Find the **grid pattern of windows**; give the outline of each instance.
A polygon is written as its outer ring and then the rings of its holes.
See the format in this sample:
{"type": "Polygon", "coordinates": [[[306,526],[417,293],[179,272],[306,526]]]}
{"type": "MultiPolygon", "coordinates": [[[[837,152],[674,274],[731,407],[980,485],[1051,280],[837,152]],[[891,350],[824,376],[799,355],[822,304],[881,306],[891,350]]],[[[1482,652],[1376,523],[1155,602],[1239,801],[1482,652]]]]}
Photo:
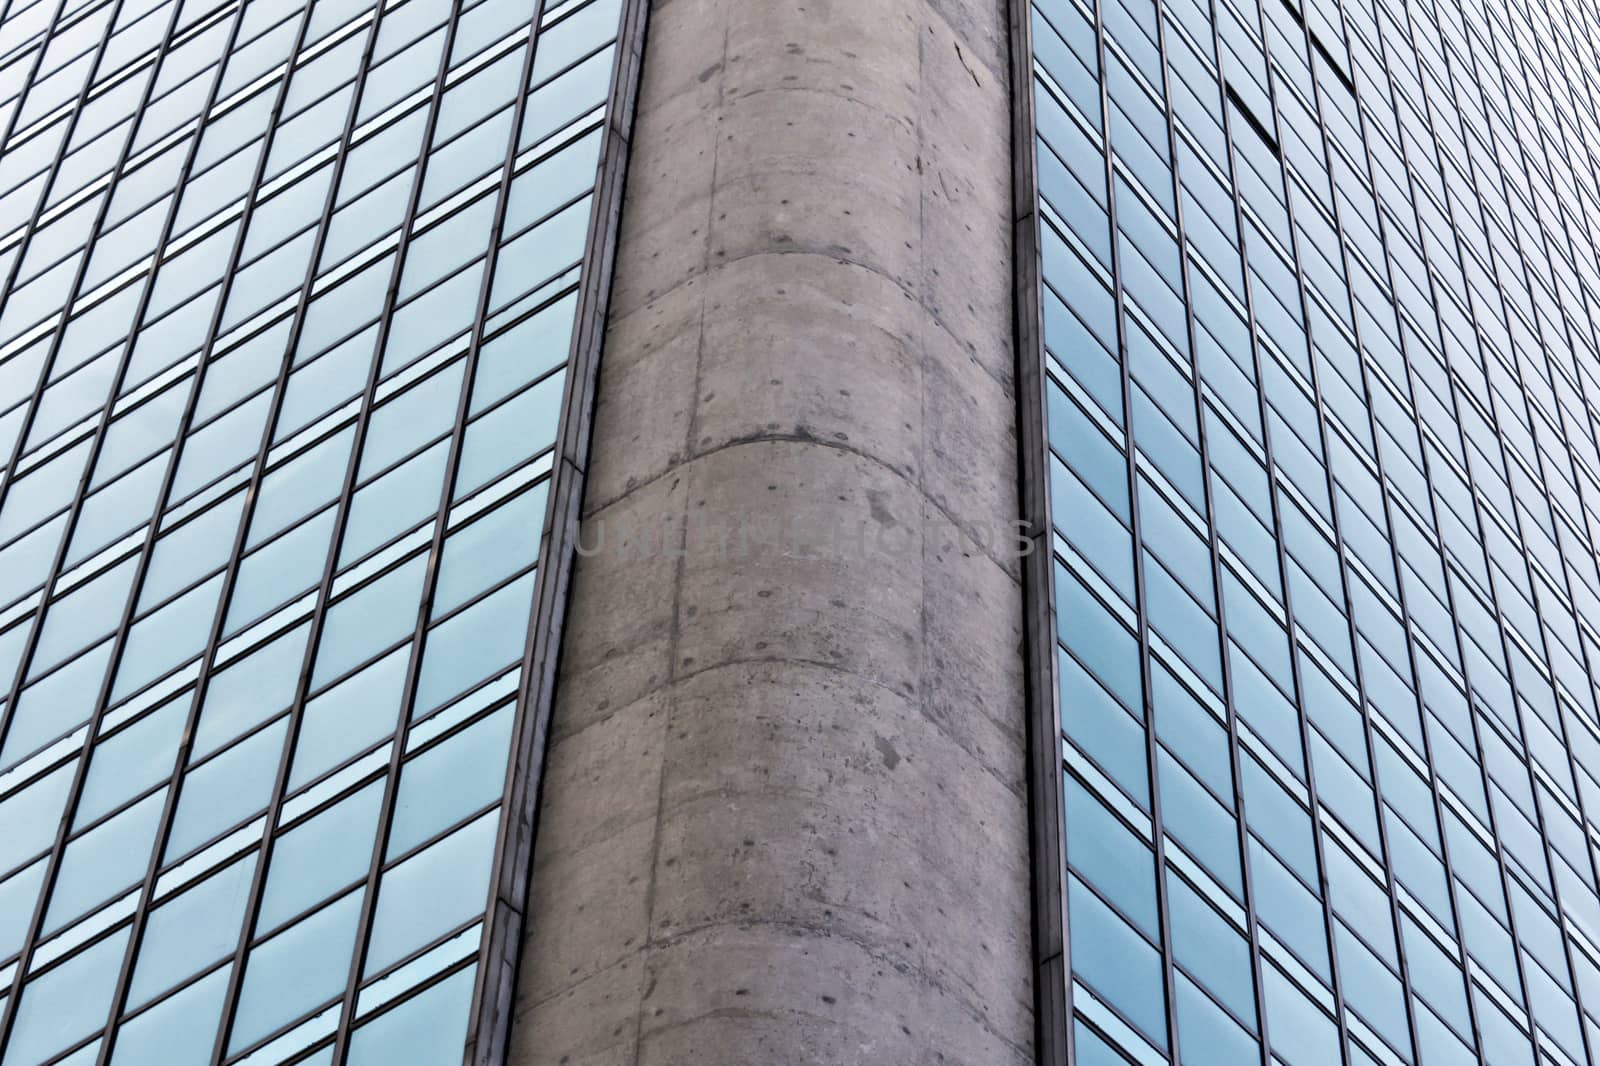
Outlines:
{"type": "Polygon", "coordinates": [[[1065,1030],[1078,1064],[1560,1066],[1600,1061],[1600,707],[1600,446],[1600,79],[1600,11],[1591,3],[1405,0],[1031,0],[1031,80],[1053,580],[1053,673],[1064,757],[1065,1030]]]}
{"type": "Polygon", "coordinates": [[[624,1],[598,0],[0,0],[0,1061],[6,1065],[459,1064],[487,946],[484,930],[513,747],[557,441],[624,1]]]}

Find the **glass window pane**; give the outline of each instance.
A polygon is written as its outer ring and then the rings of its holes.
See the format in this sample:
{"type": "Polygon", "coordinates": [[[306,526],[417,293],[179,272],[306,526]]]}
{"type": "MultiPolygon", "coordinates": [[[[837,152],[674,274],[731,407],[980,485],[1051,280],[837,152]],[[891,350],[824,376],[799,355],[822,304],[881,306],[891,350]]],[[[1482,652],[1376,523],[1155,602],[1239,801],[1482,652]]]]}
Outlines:
{"type": "Polygon", "coordinates": [[[410,645],[404,645],[307,702],[296,747],[291,787],[299,787],[372,743],[395,732],[406,667],[410,659],[410,645]]]}
{"type": "Polygon", "coordinates": [[[51,899],[45,926],[48,931],[58,929],[93,907],[112,898],[136,883],[146,872],[166,795],[165,789],[152,794],[69,843],[64,853],[51,899]]]}
{"type": "Polygon", "coordinates": [[[507,706],[403,764],[388,845],[388,856],[400,855],[501,795],[515,707],[507,706]]]}
{"type": "Polygon", "coordinates": [[[30,676],[35,677],[113,630],[125,606],[138,561],[136,557],[129,559],[55,600],[47,610],[44,623],[29,670],[30,676]]]}
{"type": "Polygon", "coordinates": [[[340,553],[341,566],[354,562],[437,512],[451,441],[442,440],[357,491],[353,499],[340,553]]]}
{"type": "Polygon", "coordinates": [[[521,656],[527,637],[535,575],[529,574],[492,593],[429,632],[416,698],[415,714],[420,716],[512,663],[521,656]]]}
{"type": "Polygon", "coordinates": [[[1159,953],[1080,882],[1069,875],[1069,919],[1073,942],[1073,971],[1143,1032],[1157,1047],[1166,1048],[1165,1002],[1159,953]]]}
{"type": "Polygon", "coordinates": [[[223,574],[217,575],[135,623],[127,637],[112,694],[114,701],[134,692],[205,649],[223,585],[223,574]]]}
{"type": "Polygon", "coordinates": [[[473,404],[479,409],[497,401],[564,362],[568,355],[578,296],[574,293],[561,299],[485,343],[482,348],[475,374],[473,404]]]}
{"type": "Polygon", "coordinates": [[[342,430],[274,470],[263,479],[253,517],[249,544],[254,546],[286,528],[305,514],[336,497],[343,481],[354,436],[354,427],[342,430]]]}
{"type": "Polygon", "coordinates": [[[165,535],[157,542],[140,595],[141,611],[162,602],[204,574],[225,564],[231,551],[246,495],[240,491],[223,503],[206,511],[198,518],[165,535]]]}
{"type": "Polygon", "coordinates": [[[107,639],[92,649],[24,689],[15,704],[3,747],[0,751],[0,766],[9,766],[47,741],[64,734],[89,719],[98,696],[114,641],[107,639]]]}
{"type": "Polygon", "coordinates": [[[373,838],[385,786],[382,781],[373,783],[284,834],[275,845],[258,920],[258,929],[270,930],[334,892],[364,876],[370,866],[373,838]]]}
{"type": "Polygon", "coordinates": [[[43,883],[48,859],[42,858],[0,883],[0,959],[6,959],[21,948],[43,883]]]}
{"type": "Polygon", "coordinates": [[[415,448],[449,429],[455,414],[465,361],[459,360],[451,366],[437,373],[374,411],[363,447],[360,477],[367,478],[408,454],[415,448]]]}
{"type": "Polygon", "coordinates": [[[89,719],[99,693],[114,641],[109,639],[24,689],[15,704],[3,747],[0,751],[0,766],[9,766],[47,741],[64,734],[89,719]]]}
{"type": "Polygon", "coordinates": [[[200,766],[186,772],[178,808],[168,840],[166,855],[169,860],[181,856],[218,833],[266,806],[281,757],[288,724],[285,718],[261,730],[200,766]]]}
{"type": "Polygon", "coordinates": [[[434,599],[434,616],[443,615],[515,571],[534,563],[539,545],[539,531],[543,522],[548,485],[547,480],[451,534],[444,546],[439,577],[434,599]]]}
{"type": "Polygon", "coordinates": [[[257,945],[248,956],[229,1046],[234,1051],[247,1046],[281,1026],[340,994],[345,986],[362,895],[359,890],[345,896],[269,940],[257,945]]]}
{"type": "Polygon", "coordinates": [[[23,789],[0,801],[0,824],[7,826],[7,832],[0,834],[0,869],[10,870],[23,861],[49,847],[55,837],[71,788],[76,765],[68,763],[23,789]]]}
{"type": "Polygon", "coordinates": [[[468,967],[357,1029],[351,1039],[348,1066],[384,1066],[404,1061],[410,1066],[454,1066],[460,1059],[465,1038],[476,968],[468,967]]]}
{"type": "Polygon", "coordinates": [[[145,929],[129,993],[128,1007],[135,1008],[189,975],[231,953],[237,944],[257,857],[254,852],[152,909],[145,929]]]}
{"type": "Polygon", "coordinates": [[[380,882],[365,972],[369,976],[382,970],[486,909],[488,882],[499,813],[496,809],[386,872],[380,882]]]}
{"type": "Polygon", "coordinates": [[[274,713],[287,708],[293,699],[309,633],[309,624],[301,624],[214,674],[209,683],[195,736],[193,751],[196,758],[204,757],[252,726],[264,721],[274,713]]]}
{"type": "Polygon", "coordinates": [[[1153,858],[1147,846],[1088,790],[1068,774],[1065,797],[1069,850],[1068,861],[1151,937],[1159,937],[1153,858]]]}
{"type": "Polygon", "coordinates": [[[185,728],[189,699],[182,696],[99,743],[92,752],[89,771],[75,815],[75,825],[86,825],[98,819],[125,799],[171,775],[179,740],[185,728]]]}
{"type": "Polygon", "coordinates": [[[34,1066],[77,1040],[87,1036],[104,1024],[129,934],[124,929],[100,941],[67,962],[31,980],[23,990],[6,1053],[7,1065],[34,1066]]]}
{"type": "Polygon", "coordinates": [[[232,966],[223,966],[120,1026],[110,1066],[206,1066],[209,1060],[232,966]]]}
{"type": "Polygon", "coordinates": [[[1179,1037],[1182,1043],[1184,1066],[1232,1066],[1259,1061],[1258,1042],[1214,1003],[1184,973],[1178,972],[1175,977],[1179,1037]]]}
{"type": "Polygon", "coordinates": [[[1173,950],[1175,960],[1197,978],[1203,986],[1250,1026],[1255,1024],[1254,986],[1248,944],[1209,904],[1182,879],[1173,875],[1170,870],[1166,874],[1173,950]]]}
{"type": "Polygon", "coordinates": [[[334,528],[337,508],[329,507],[253,553],[241,562],[224,632],[233,632],[314,586],[321,580],[327,559],[329,544],[334,528]]]}

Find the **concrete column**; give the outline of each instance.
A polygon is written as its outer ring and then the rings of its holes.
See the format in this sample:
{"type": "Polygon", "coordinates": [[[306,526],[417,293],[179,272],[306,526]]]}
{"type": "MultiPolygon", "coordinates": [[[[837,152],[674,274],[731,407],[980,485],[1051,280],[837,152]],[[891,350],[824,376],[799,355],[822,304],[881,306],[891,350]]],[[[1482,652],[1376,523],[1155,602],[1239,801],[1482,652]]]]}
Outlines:
{"type": "Polygon", "coordinates": [[[584,513],[585,556],[577,564],[551,736],[509,1061],[521,1065],[1031,1064],[1033,1039],[1020,565],[993,532],[1017,515],[1006,0],[656,0],[651,14],[584,513]],[[759,543],[774,528],[850,531],[836,546],[794,551],[759,543]],[[712,543],[743,522],[753,542],[712,543]]]}

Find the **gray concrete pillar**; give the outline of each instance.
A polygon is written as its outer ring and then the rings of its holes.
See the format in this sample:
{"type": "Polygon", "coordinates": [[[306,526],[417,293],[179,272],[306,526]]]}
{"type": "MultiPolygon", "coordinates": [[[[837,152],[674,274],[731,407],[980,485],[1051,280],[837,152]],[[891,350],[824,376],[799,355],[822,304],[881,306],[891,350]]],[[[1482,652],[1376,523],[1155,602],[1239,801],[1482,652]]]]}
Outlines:
{"type": "Polygon", "coordinates": [[[586,556],[577,562],[549,750],[509,1061],[521,1065],[1030,1064],[1033,1040],[1020,565],[990,534],[1017,514],[1006,0],[656,0],[650,20],[584,513],[586,556]],[[834,548],[716,547],[710,531],[771,528],[851,530],[834,548]]]}

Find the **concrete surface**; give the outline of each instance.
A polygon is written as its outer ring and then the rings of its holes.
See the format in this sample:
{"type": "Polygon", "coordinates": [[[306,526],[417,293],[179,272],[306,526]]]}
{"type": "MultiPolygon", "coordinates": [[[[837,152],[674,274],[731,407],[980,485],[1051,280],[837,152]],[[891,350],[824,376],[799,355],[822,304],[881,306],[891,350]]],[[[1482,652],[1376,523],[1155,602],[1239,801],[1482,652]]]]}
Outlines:
{"type": "Polygon", "coordinates": [[[584,512],[586,556],[577,563],[551,735],[510,1058],[518,1066],[785,1066],[789,1064],[1030,1064],[1033,1041],[1020,566],[989,534],[1017,515],[1005,0],[657,0],[651,15],[584,512]],[[792,552],[763,542],[762,521],[803,531],[838,528],[845,536],[792,552]]]}

